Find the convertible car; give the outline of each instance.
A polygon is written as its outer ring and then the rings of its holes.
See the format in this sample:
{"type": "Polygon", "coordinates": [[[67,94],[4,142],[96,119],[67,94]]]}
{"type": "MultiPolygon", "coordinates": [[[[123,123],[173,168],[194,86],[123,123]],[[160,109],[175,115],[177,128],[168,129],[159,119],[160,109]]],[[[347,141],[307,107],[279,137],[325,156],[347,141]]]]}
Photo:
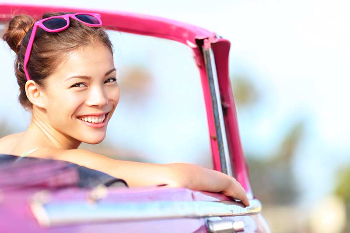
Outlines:
{"type": "MultiPolygon", "coordinates": [[[[103,173],[62,161],[30,158],[19,158],[9,155],[0,155],[0,232],[270,232],[269,228],[261,214],[262,204],[254,196],[250,185],[246,162],[240,140],[235,105],[228,71],[230,42],[214,33],[192,25],[162,18],[145,15],[114,11],[94,10],[92,11],[100,14],[106,28],[110,30],[166,39],[182,43],[193,51],[195,60],[193,64],[199,71],[205,104],[211,152],[214,169],[234,177],[242,184],[250,200],[251,205],[245,208],[240,202],[217,193],[200,192],[182,188],[153,187],[129,188],[123,180],[111,177],[103,173]]],[[[5,4],[0,4],[0,24],[5,24],[16,14],[26,13],[37,19],[45,12],[61,11],[72,12],[88,12],[92,9],[5,4]]]]}

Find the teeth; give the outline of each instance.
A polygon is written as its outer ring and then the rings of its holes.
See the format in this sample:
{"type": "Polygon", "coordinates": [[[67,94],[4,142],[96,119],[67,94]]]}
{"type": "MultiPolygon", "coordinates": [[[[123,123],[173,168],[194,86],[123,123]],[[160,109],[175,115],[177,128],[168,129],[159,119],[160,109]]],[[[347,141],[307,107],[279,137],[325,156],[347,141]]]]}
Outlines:
{"type": "Polygon", "coordinates": [[[96,117],[92,116],[86,117],[77,117],[81,120],[86,121],[84,122],[95,123],[102,123],[104,121],[105,117],[105,115],[100,116],[102,117],[96,117]]]}

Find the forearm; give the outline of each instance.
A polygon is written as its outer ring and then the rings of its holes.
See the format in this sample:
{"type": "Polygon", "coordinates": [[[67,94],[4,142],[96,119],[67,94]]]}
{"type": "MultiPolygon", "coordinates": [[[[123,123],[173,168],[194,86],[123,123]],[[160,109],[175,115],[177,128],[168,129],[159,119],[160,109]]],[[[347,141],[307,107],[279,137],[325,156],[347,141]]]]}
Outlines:
{"type": "Polygon", "coordinates": [[[123,178],[131,187],[138,186],[143,186],[166,185],[170,187],[183,187],[195,190],[214,192],[219,192],[229,185],[230,179],[227,179],[223,173],[211,170],[195,165],[182,163],[160,164],[145,163],[114,160],[112,166],[108,169],[108,173],[116,177],[123,178]]]}
{"type": "Polygon", "coordinates": [[[78,164],[93,169],[98,170],[118,178],[124,179],[130,187],[139,186],[152,186],[165,184],[171,186],[175,187],[177,182],[175,170],[166,165],[158,164],[136,162],[117,160],[103,156],[99,154],[88,151],[77,149],[73,150],[65,150],[67,151],[57,150],[56,159],[63,160],[78,164]]]}
{"type": "Polygon", "coordinates": [[[145,186],[166,185],[169,187],[183,187],[195,190],[216,192],[220,192],[227,186],[230,181],[223,173],[210,170],[196,165],[181,163],[159,164],[125,161],[112,159],[92,153],[93,152],[84,152],[85,157],[91,153],[93,156],[88,160],[91,161],[91,165],[85,162],[83,163],[91,168],[99,170],[109,174],[115,177],[122,178],[128,183],[130,187],[145,186]]]}
{"type": "Polygon", "coordinates": [[[243,188],[235,179],[220,172],[204,168],[193,164],[177,163],[173,163],[164,165],[160,164],[139,163],[133,162],[119,161],[118,163],[122,166],[118,171],[114,170],[113,174],[124,179],[132,186],[138,186],[159,185],[164,184],[170,187],[182,187],[200,191],[217,192],[221,192],[226,195],[242,200],[245,204],[249,205],[249,203],[243,188]],[[131,172],[136,171],[138,172],[131,172]]]}
{"type": "Polygon", "coordinates": [[[232,197],[242,200],[245,205],[249,205],[249,202],[243,188],[235,179],[220,172],[204,168],[196,165],[180,163],[164,164],[157,164],[123,161],[108,158],[98,154],[81,150],[71,150],[60,154],[60,159],[75,163],[97,170],[104,172],[111,175],[125,180],[131,187],[138,186],[145,186],[166,185],[169,187],[182,187],[200,191],[221,192],[226,195],[232,197]]]}
{"type": "Polygon", "coordinates": [[[182,184],[182,186],[195,190],[214,192],[221,192],[224,188],[228,186],[231,181],[226,175],[220,172],[208,169],[192,164],[178,163],[167,164],[172,169],[173,169],[175,174],[179,174],[177,178],[178,182],[182,184]]]}
{"type": "Polygon", "coordinates": [[[233,197],[242,201],[244,205],[249,206],[249,201],[243,188],[235,179],[220,172],[208,169],[196,165],[181,163],[175,163],[164,165],[139,163],[135,164],[132,162],[125,162],[129,164],[123,168],[125,168],[133,170],[134,168],[138,171],[136,175],[125,170],[120,171],[124,175],[128,172],[127,176],[121,176],[126,178],[127,182],[131,182],[130,186],[141,186],[165,184],[170,187],[182,187],[200,191],[215,192],[221,192],[227,196],[233,197]]]}
{"type": "Polygon", "coordinates": [[[124,179],[128,183],[130,187],[143,186],[148,186],[165,185],[173,187],[180,187],[179,180],[174,173],[173,169],[166,165],[161,164],[143,163],[139,162],[119,161],[115,160],[112,166],[108,169],[108,173],[113,176],[124,179]]]}

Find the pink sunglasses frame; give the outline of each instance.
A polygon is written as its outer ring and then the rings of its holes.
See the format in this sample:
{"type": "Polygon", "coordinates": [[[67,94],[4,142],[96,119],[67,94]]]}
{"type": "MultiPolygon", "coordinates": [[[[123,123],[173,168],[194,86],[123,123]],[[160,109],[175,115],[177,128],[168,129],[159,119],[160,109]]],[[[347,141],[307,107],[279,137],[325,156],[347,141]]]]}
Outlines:
{"type": "Polygon", "coordinates": [[[101,15],[97,13],[76,13],[72,14],[68,14],[56,16],[51,17],[40,20],[34,23],[30,39],[29,40],[26,50],[24,61],[24,70],[27,80],[31,80],[31,79],[27,70],[27,66],[35,37],[38,26],[39,27],[48,32],[49,32],[53,33],[62,31],[68,28],[70,24],[70,19],[68,18],[72,18],[88,26],[93,27],[100,27],[102,26],[101,15]],[[44,26],[43,22],[55,18],[61,18],[65,19],[67,23],[64,27],[52,30],[44,26]],[[97,19],[99,23],[97,24],[90,24],[81,20],[76,17],[76,15],[87,15],[92,16],[97,19]]]}

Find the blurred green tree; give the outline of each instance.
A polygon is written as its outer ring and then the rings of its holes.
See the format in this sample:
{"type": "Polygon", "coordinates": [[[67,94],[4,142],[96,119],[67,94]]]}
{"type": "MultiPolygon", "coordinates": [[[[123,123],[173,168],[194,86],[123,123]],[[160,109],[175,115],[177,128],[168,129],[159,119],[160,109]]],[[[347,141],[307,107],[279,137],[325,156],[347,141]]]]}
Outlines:
{"type": "MultiPolygon", "coordinates": [[[[252,187],[255,195],[264,203],[271,204],[290,204],[295,202],[298,195],[294,176],[292,172],[292,163],[296,149],[304,134],[305,122],[301,120],[294,122],[290,122],[289,131],[284,136],[280,143],[275,145],[275,153],[272,155],[262,155],[257,156],[253,154],[246,153],[247,162],[249,166],[252,187]]],[[[244,110],[254,108],[258,103],[262,95],[255,86],[253,82],[245,75],[232,76],[232,86],[236,104],[238,109],[244,110]]]]}
{"type": "Polygon", "coordinates": [[[350,167],[345,167],[339,171],[336,186],[334,191],[335,195],[341,198],[346,204],[347,219],[347,223],[346,228],[344,232],[350,232],[350,181],[350,167]]]}
{"type": "Polygon", "coordinates": [[[271,156],[269,155],[263,156],[271,159],[255,159],[260,156],[256,156],[247,154],[247,160],[249,167],[251,181],[254,193],[263,203],[272,204],[278,204],[282,205],[292,204],[295,202],[298,195],[297,187],[294,176],[292,172],[292,160],[295,154],[295,151],[302,137],[304,129],[304,123],[301,121],[293,124],[290,130],[286,134],[280,145],[276,145],[276,152],[271,156]]]}
{"type": "Polygon", "coordinates": [[[239,107],[244,108],[252,107],[257,104],[260,97],[260,94],[254,85],[250,80],[249,78],[243,75],[236,75],[232,80],[232,87],[235,100],[235,102],[239,107]]]}

